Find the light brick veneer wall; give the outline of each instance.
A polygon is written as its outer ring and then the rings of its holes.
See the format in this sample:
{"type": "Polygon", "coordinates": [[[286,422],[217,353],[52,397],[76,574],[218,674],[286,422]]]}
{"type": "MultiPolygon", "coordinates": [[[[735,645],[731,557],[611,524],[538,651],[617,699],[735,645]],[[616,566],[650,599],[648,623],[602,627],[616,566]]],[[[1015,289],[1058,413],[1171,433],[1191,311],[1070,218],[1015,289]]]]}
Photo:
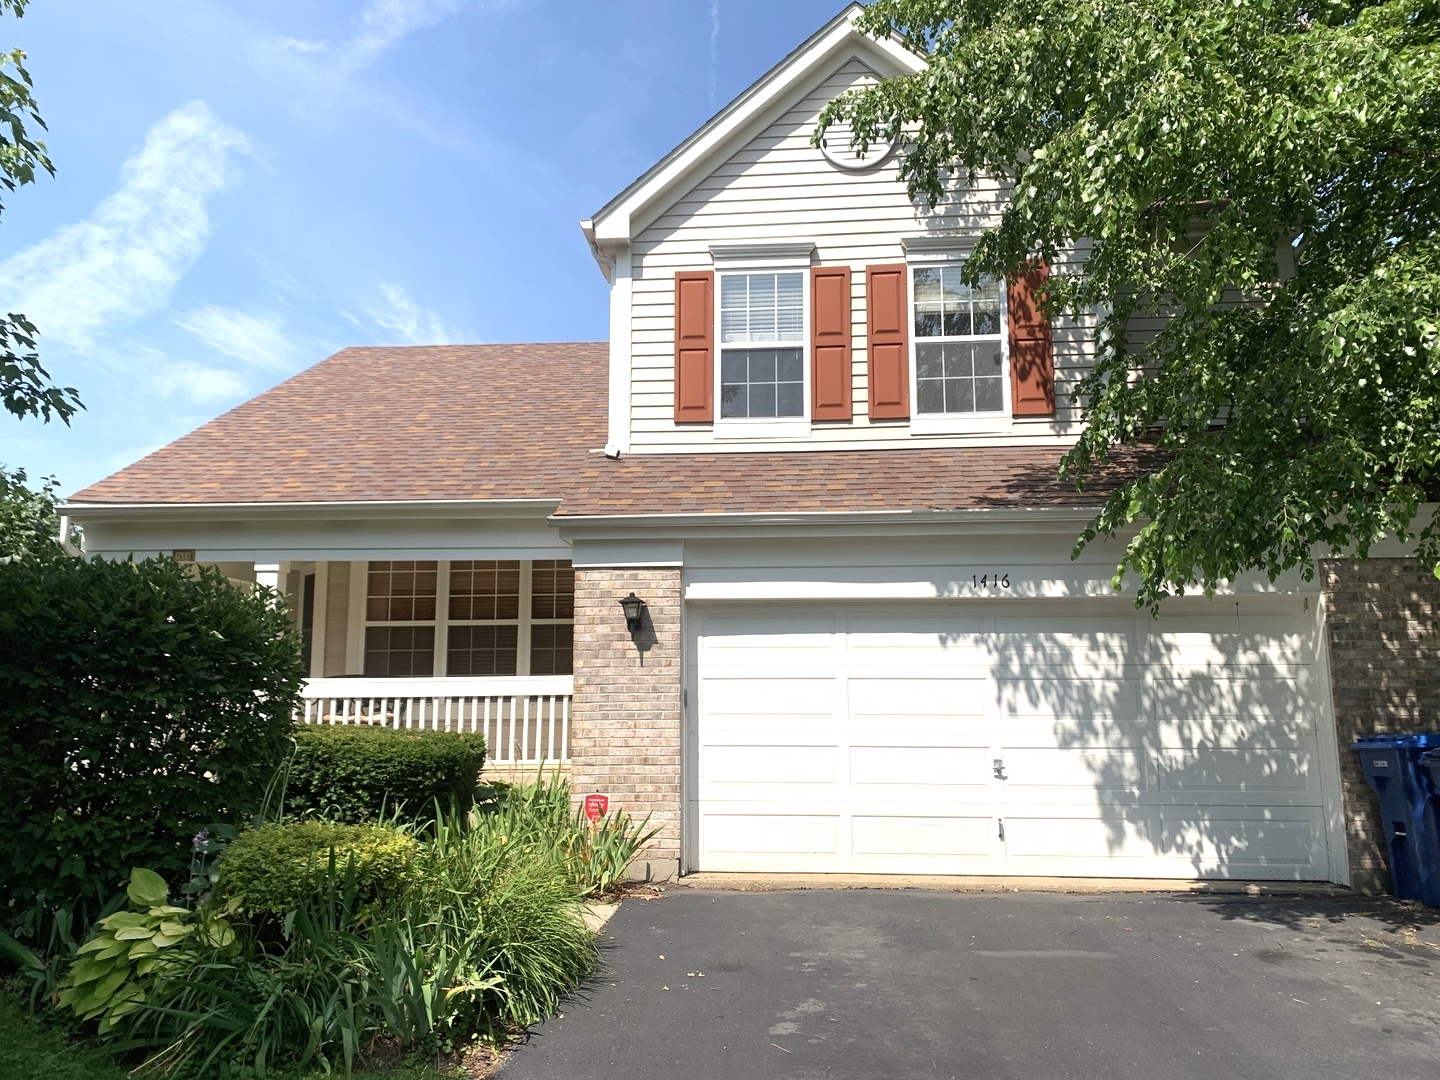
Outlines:
{"type": "Polygon", "coordinates": [[[576,569],[574,695],[571,735],[571,783],[577,797],[591,791],[609,794],[612,808],[621,808],[637,819],[647,815],[663,829],[632,868],[633,872],[664,879],[678,874],[680,850],[681,786],[681,569],[677,568],[576,569]],[[633,637],[627,630],[619,600],[632,591],[646,602],[644,627],[633,637]]]}
{"type": "Polygon", "coordinates": [[[1326,559],[1320,564],[1327,606],[1327,631],[1349,861],[1353,887],[1368,892],[1390,890],[1378,804],[1360,770],[1357,756],[1349,747],[1358,738],[1369,735],[1440,730],[1440,581],[1412,559],[1372,559],[1364,561],[1326,559]]]}

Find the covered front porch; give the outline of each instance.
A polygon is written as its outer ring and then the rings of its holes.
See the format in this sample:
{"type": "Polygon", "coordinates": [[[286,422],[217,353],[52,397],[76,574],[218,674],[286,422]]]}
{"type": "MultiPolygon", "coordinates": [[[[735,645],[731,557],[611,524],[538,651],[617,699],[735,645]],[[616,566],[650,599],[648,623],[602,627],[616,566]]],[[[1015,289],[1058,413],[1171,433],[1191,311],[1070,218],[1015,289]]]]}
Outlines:
{"type": "Polygon", "coordinates": [[[521,503],[311,504],[232,506],[68,507],[71,517],[83,527],[85,554],[117,557],[168,554],[183,562],[213,565],[233,581],[268,586],[282,595],[297,631],[307,674],[298,723],[364,725],[477,733],[486,738],[488,764],[506,778],[549,765],[569,767],[573,692],[574,576],[567,545],[546,522],[556,503],[529,499],[521,503]]]}

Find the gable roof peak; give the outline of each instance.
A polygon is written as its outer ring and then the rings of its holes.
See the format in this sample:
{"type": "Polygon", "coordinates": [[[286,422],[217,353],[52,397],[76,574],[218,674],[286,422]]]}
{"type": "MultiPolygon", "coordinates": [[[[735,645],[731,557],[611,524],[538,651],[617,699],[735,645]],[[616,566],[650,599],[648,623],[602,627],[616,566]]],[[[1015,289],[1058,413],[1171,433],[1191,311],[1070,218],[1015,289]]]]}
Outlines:
{"type": "Polygon", "coordinates": [[[773,119],[778,107],[825,76],[833,66],[856,56],[880,75],[909,73],[923,69],[925,62],[893,38],[877,39],[861,32],[855,24],[865,7],[853,1],[596,213],[579,224],[606,279],[611,279],[615,255],[645,226],[711,170],[717,158],[722,160],[773,119]]]}

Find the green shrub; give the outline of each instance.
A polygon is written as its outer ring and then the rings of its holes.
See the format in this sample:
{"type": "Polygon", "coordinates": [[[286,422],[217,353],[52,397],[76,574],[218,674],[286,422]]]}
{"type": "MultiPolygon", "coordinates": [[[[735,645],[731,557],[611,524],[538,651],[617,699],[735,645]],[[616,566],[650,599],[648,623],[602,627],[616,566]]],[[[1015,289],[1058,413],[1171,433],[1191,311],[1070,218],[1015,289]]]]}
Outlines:
{"type": "Polygon", "coordinates": [[[76,559],[24,539],[26,526],[49,500],[8,479],[0,488],[0,546],[8,551],[0,560],[0,773],[5,791],[0,803],[0,893],[10,901],[0,920],[19,935],[39,942],[47,913],[70,910],[83,929],[124,886],[132,866],[148,866],[173,881],[188,867],[192,834],[214,822],[241,822],[259,808],[267,782],[289,751],[302,673],[298,640],[272,593],[238,589],[213,569],[198,573],[167,558],[138,562],[76,559]]]}
{"type": "Polygon", "coordinates": [[[297,729],[295,751],[285,792],[286,813],[312,812],[328,819],[350,822],[374,821],[399,807],[413,817],[433,817],[435,804],[467,809],[473,800],[477,779],[485,757],[484,739],[480,735],[430,731],[399,731],[376,727],[308,726],[297,729]]]}
{"type": "MultiPolygon", "coordinates": [[[[371,909],[371,919],[357,919],[352,888],[338,889],[337,872],[327,866],[322,887],[297,908],[285,935],[264,934],[244,926],[234,949],[209,953],[185,952],[186,969],[169,968],[114,1034],[125,1046],[152,1054],[132,1075],[173,1080],[214,1076],[227,1065],[244,1075],[267,1075],[267,1070],[309,1068],[347,1072],[375,1036],[394,1038],[404,1050],[431,1053],[455,1048],[474,1033],[502,1034],[550,1015],[563,995],[593,971],[597,957],[594,935],[583,923],[580,892],[555,862],[474,827],[463,816],[444,813],[416,851],[416,870],[403,894],[371,909]]],[[[252,833],[243,835],[221,859],[223,865],[252,833]]],[[[307,825],[270,827],[275,832],[317,828],[307,825]]]]}
{"type": "Polygon", "coordinates": [[[396,899],[413,879],[418,844],[414,838],[395,828],[378,825],[348,825],[315,820],[280,824],[268,824],[242,832],[219,859],[218,894],[241,902],[243,909],[253,915],[284,916],[323,896],[337,878],[353,872],[355,900],[360,907],[372,907],[396,899]]]}

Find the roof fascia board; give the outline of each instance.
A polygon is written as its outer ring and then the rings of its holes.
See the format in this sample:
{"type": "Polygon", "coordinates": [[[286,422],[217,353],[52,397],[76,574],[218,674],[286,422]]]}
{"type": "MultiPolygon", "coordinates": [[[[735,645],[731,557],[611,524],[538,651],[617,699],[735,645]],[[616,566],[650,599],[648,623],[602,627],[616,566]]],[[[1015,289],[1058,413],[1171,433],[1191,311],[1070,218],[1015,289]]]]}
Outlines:
{"type": "Polygon", "coordinates": [[[891,68],[894,75],[922,71],[925,62],[892,39],[877,40],[855,30],[854,21],[863,9],[854,3],[784,59],[586,222],[587,237],[596,248],[627,243],[673,202],[664,195],[692,180],[716,158],[723,159],[793,105],[791,98],[804,93],[831,62],[845,49],[870,54],[862,59],[879,61],[875,66],[891,68]]]}
{"type": "Polygon", "coordinates": [[[560,506],[559,498],[510,500],[412,500],[340,502],[143,504],[70,502],[59,505],[56,512],[78,523],[88,520],[130,519],[153,520],[159,519],[340,520],[411,518],[475,519],[498,518],[550,518],[560,506]]]}
{"type": "Polygon", "coordinates": [[[1099,507],[933,511],[875,511],[774,514],[688,514],[605,516],[552,516],[550,523],[561,530],[561,538],[567,541],[613,538],[618,535],[663,535],[681,538],[736,538],[790,536],[864,536],[938,534],[1011,534],[1049,532],[1071,534],[1093,518],[1099,507]]]}

